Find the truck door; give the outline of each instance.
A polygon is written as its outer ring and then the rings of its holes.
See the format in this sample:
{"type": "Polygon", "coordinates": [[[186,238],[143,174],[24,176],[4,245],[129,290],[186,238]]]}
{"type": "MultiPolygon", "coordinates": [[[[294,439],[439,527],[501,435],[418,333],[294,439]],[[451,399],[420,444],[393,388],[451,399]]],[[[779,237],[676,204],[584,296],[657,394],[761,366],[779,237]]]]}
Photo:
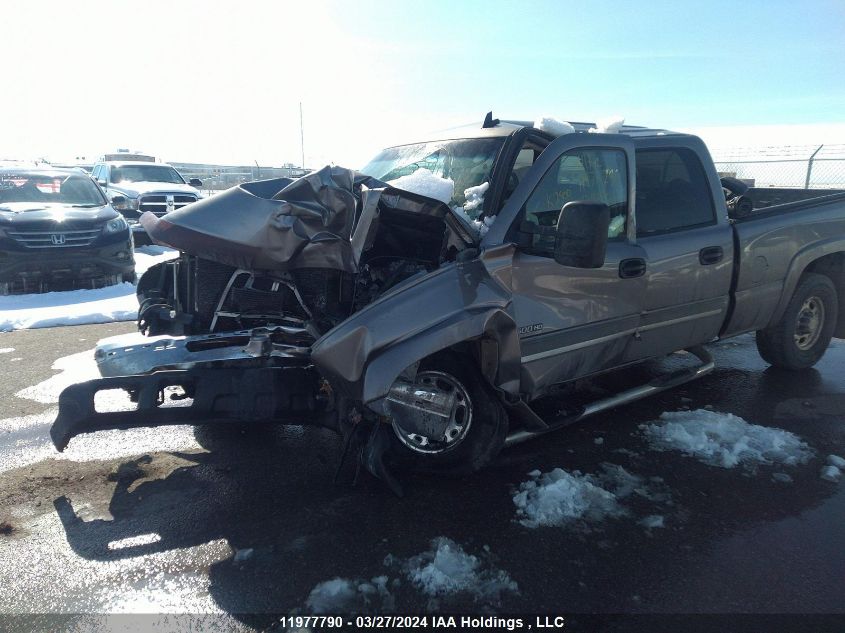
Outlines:
{"type": "Polygon", "coordinates": [[[645,289],[643,251],[630,240],[630,207],[633,173],[631,140],[620,135],[590,135],[586,146],[584,135],[569,135],[580,139],[563,137],[553,142],[540,156],[503,210],[504,217],[520,206],[507,236],[517,244],[512,269],[513,308],[520,334],[522,363],[522,389],[537,396],[550,385],[590,374],[620,363],[639,324],[645,289]],[[558,265],[553,256],[555,227],[563,205],[571,201],[603,202],[609,206],[612,216],[606,260],[601,268],[585,269],[558,265]],[[625,273],[631,262],[636,264],[633,274],[625,273]]]}
{"type": "Polygon", "coordinates": [[[725,217],[719,218],[712,183],[719,183],[711,164],[709,175],[697,152],[689,147],[671,146],[671,139],[653,139],[636,150],[636,208],[637,242],[645,250],[647,262],[645,298],[642,319],[636,339],[627,351],[626,361],[662,355],[710,340],[717,336],[725,318],[728,307],[733,261],[732,230],[725,217]]]}

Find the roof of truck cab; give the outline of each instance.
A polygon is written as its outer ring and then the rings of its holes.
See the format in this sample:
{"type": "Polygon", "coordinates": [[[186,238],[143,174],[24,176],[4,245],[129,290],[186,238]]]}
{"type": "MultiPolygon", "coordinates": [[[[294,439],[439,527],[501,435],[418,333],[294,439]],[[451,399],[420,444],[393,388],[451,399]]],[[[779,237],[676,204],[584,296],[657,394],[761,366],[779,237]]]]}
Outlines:
{"type": "MultiPolygon", "coordinates": [[[[534,121],[506,120],[502,119],[495,126],[485,128],[482,121],[474,123],[446,129],[429,132],[426,136],[415,141],[400,144],[402,145],[443,140],[476,138],[492,138],[509,136],[524,128],[534,128],[534,121]]],[[[619,132],[633,138],[638,138],[662,136],[691,136],[686,134],[664,129],[629,125],[623,125],[619,132]]],[[[579,132],[586,132],[597,125],[592,122],[584,122],[568,121],[579,132]]]]}

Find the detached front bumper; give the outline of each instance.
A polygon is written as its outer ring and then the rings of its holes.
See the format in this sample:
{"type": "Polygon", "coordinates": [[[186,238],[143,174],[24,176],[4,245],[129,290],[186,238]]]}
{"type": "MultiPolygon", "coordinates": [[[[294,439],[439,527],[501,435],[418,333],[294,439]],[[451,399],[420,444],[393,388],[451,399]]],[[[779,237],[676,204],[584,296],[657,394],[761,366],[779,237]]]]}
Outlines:
{"type": "Polygon", "coordinates": [[[310,424],[337,429],[337,419],[330,392],[310,362],[310,349],[299,344],[305,333],[291,328],[276,327],[228,334],[187,337],[137,337],[126,337],[98,348],[96,356],[103,378],[73,385],[62,391],[59,400],[59,413],[50,431],[54,445],[61,452],[75,435],[103,430],[183,424],[191,425],[249,423],[310,424]],[[124,390],[134,407],[129,410],[99,411],[95,404],[98,392],[124,390]]]}

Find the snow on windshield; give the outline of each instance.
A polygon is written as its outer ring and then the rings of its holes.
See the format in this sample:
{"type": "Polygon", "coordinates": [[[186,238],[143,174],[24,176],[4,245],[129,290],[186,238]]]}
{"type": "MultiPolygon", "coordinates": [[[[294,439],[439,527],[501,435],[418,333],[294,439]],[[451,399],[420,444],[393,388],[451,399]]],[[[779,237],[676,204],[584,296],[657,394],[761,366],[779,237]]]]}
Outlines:
{"type": "Polygon", "coordinates": [[[453,199],[455,184],[451,178],[443,178],[436,175],[424,167],[421,167],[412,173],[386,182],[393,187],[435,199],[447,204],[453,199]]]}
{"type": "Polygon", "coordinates": [[[468,188],[464,190],[464,197],[466,201],[465,206],[453,206],[452,210],[474,228],[480,237],[484,236],[492,225],[495,220],[496,216],[492,215],[486,216],[481,219],[479,217],[483,208],[484,196],[489,187],[489,182],[485,182],[477,186],[468,188]]]}
{"type": "MultiPolygon", "coordinates": [[[[437,141],[402,146],[385,149],[359,171],[363,173],[383,181],[392,183],[406,176],[418,176],[419,169],[424,169],[440,179],[453,181],[453,191],[449,200],[441,200],[452,206],[464,207],[466,203],[464,192],[480,185],[489,180],[494,162],[504,142],[504,137],[490,138],[460,139],[437,141]]],[[[414,181],[402,181],[406,190],[408,186],[413,186],[414,181]]]]}

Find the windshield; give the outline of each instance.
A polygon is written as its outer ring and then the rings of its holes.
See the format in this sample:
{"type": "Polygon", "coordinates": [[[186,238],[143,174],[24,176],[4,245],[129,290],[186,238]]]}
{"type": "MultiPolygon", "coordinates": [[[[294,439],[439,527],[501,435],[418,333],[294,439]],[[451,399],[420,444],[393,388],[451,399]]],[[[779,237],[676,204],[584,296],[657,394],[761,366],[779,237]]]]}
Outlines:
{"type": "Polygon", "coordinates": [[[174,184],[185,184],[184,180],[174,168],[162,165],[126,165],[119,167],[112,167],[109,181],[113,183],[130,182],[142,182],[140,181],[171,183],[174,184]]]}
{"type": "MultiPolygon", "coordinates": [[[[492,166],[499,151],[504,142],[504,138],[465,139],[433,142],[408,145],[385,149],[360,170],[365,174],[387,182],[401,177],[411,175],[419,169],[425,169],[437,176],[454,180],[454,193],[449,204],[453,207],[465,207],[466,201],[464,190],[489,182],[492,166]]],[[[474,219],[483,211],[480,206],[467,214],[474,219]]]]}
{"type": "Polygon", "coordinates": [[[0,173],[0,204],[6,203],[19,202],[89,206],[104,206],[106,202],[98,187],[88,176],[80,174],[66,174],[27,172],[11,172],[9,173],[0,173]]]}

